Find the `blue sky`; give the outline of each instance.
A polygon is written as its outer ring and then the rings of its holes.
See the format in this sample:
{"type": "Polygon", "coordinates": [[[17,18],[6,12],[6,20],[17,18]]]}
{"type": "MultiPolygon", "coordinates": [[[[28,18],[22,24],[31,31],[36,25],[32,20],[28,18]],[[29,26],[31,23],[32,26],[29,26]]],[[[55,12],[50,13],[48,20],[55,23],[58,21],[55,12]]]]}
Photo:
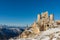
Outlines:
{"type": "Polygon", "coordinates": [[[43,12],[48,11],[50,15],[51,13],[54,14],[55,19],[54,17],[55,21],[56,20],[60,19],[60,0],[0,0],[0,24],[14,25],[23,25],[32,24],[36,19],[37,18],[37,14],[43,12]]]}

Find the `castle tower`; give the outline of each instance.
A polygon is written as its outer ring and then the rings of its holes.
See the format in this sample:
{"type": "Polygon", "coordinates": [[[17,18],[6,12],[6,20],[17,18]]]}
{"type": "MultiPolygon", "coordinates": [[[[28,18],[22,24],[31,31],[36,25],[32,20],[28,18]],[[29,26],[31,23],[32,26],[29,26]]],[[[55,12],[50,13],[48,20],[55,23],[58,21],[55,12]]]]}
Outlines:
{"type": "Polygon", "coordinates": [[[48,11],[46,11],[45,14],[46,18],[48,18],[48,11]]]}
{"type": "Polygon", "coordinates": [[[37,23],[39,26],[38,25],[40,31],[41,25],[41,15],[39,13],[37,16],[37,23]]]}
{"type": "Polygon", "coordinates": [[[50,23],[49,21],[51,28],[53,26],[54,22],[54,15],[52,14],[50,14],[50,23]]]}
{"type": "Polygon", "coordinates": [[[50,16],[50,23],[53,23],[54,21],[54,15],[52,13],[50,16]]]}
{"type": "Polygon", "coordinates": [[[48,21],[48,11],[44,12],[43,12],[41,16],[42,17],[41,22],[41,30],[44,31],[42,30],[47,30],[48,25],[47,27],[48,21]]]}
{"type": "Polygon", "coordinates": [[[50,14],[50,21],[53,21],[54,19],[54,15],[52,14],[50,14]]]}
{"type": "Polygon", "coordinates": [[[37,16],[37,22],[40,23],[40,20],[41,18],[39,13],[37,16]]]}

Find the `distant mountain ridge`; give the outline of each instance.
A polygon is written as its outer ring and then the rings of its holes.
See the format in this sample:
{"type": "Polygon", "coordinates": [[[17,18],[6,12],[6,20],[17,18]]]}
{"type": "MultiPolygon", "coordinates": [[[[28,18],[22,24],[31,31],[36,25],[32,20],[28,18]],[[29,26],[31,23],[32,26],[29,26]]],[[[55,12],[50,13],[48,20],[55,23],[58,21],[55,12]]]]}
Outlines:
{"type": "Polygon", "coordinates": [[[0,39],[8,39],[12,37],[12,38],[19,35],[24,31],[26,27],[22,27],[16,26],[10,26],[4,25],[0,25],[0,39]]]}

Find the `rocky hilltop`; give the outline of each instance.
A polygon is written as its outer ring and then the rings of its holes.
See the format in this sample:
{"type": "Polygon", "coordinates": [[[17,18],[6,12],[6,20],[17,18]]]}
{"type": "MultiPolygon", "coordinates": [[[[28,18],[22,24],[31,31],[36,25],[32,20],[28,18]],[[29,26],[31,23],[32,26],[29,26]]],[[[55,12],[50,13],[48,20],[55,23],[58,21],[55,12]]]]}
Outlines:
{"type": "Polygon", "coordinates": [[[28,28],[24,30],[26,31],[22,32],[22,34],[18,37],[23,38],[27,38],[31,37],[31,38],[36,36],[34,35],[37,35],[41,33],[43,31],[45,31],[49,29],[49,28],[53,28],[57,27],[57,26],[60,22],[60,21],[55,21],[54,19],[54,15],[52,14],[48,15],[48,11],[44,12],[40,14],[37,15],[37,21],[36,21],[28,28]]]}
{"type": "MultiPolygon", "coordinates": [[[[55,35],[55,31],[56,31],[56,34],[60,34],[60,30],[59,29],[60,29],[60,20],[58,20],[56,21],[54,20],[54,15],[53,14],[48,15],[48,11],[42,13],[37,15],[37,20],[34,23],[30,25],[31,26],[25,29],[25,30],[21,33],[21,35],[18,36],[17,39],[21,39],[21,38],[24,38],[27,39],[27,38],[31,38],[30,40],[32,40],[32,39],[37,39],[37,40],[44,40],[45,37],[45,35],[48,35],[46,37],[49,35],[50,38],[49,38],[49,40],[52,40],[54,38],[53,33],[55,35]],[[57,32],[59,32],[57,33],[57,32]],[[44,35],[44,34],[46,34],[44,35]],[[57,31],[58,30],[58,31],[57,31]]],[[[48,38],[46,40],[48,40],[48,38]]],[[[60,39],[59,40],[60,40],[60,39]]]]}

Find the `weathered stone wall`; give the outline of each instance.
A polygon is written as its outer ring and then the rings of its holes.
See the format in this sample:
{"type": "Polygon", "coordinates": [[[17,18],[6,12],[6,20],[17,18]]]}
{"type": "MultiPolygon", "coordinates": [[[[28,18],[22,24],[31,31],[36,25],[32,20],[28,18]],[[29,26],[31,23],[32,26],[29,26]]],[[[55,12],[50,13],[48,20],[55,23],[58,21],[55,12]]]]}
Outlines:
{"type": "Polygon", "coordinates": [[[47,30],[47,25],[49,20],[48,19],[48,12],[47,11],[43,13],[42,12],[41,19],[41,29],[42,31],[47,30]]]}

